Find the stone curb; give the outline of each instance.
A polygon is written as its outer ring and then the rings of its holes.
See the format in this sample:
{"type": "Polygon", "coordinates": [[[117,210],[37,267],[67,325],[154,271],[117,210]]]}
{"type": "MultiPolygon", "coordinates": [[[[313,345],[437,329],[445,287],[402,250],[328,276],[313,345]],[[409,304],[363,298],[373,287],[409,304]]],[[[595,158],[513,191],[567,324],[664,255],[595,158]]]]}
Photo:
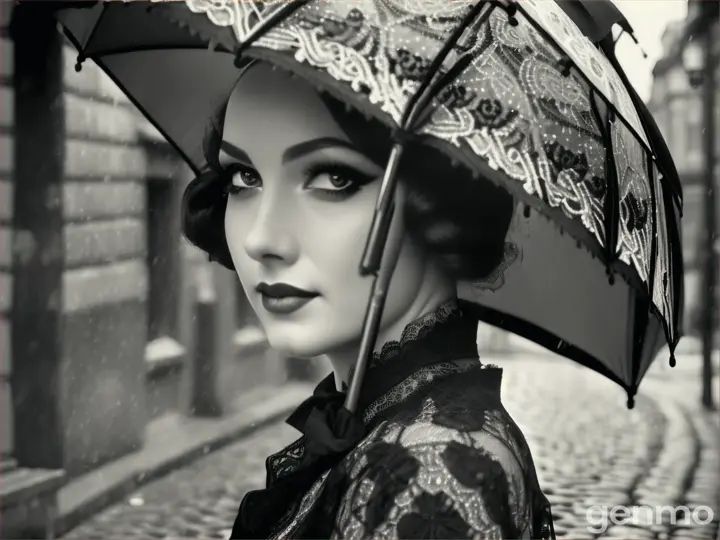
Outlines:
{"type": "Polygon", "coordinates": [[[144,447],[137,452],[114,461],[91,472],[68,482],[58,493],[58,516],[56,522],[56,536],[61,536],[97,513],[129,496],[139,488],[211,452],[219,449],[251,434],[261,428],[284,418],[312,393],[312,385],[292,382],[279,387],[258,389],[248,394],[234,404],[233,411],[220,418],[208,418],[178,417],[161,428],[149,429],[144,447]]]}

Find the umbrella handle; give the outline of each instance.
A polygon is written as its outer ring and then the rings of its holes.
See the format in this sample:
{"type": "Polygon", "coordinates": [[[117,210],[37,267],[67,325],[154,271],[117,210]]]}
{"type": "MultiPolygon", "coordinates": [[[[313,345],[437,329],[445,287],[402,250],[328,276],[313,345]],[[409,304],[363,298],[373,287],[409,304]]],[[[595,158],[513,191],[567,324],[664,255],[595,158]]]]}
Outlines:
{"type": "Polygon", "coordinates": [[[377,273],[373,279],[370,297],[368,302],[357,360],[354,366],[344,407],[351,412],[356,412],[360,391],[369,360],[372,355],[379,330],[385,302],[392,277],[398,261],[404,235],[404,190],[397,186],[397,169],[402,151],[402,145],[396,144],[392,150],[389,162],[386,169],[378,199],[364,259],[376,252],[380,257],[377,267],[377,273]]]}

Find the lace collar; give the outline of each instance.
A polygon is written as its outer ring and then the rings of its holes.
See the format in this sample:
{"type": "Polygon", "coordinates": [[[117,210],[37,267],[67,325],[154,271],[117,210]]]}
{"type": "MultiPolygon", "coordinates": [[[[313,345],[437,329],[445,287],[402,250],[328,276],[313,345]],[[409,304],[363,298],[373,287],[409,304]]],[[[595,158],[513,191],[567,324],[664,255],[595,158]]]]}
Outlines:
{"type": "Polygon", "coordinates": [[[435,310],[427,313],[408,324],[404,329],[399,340],[392,340],[387,342],[382,346],[381,350],[374,352],[369,364],[371,368],[386,364],[390,360],[398,356],[405,347],[412,342],[420,340],[429,334],[438,324],[442,324],[453,318],[461,317],[463,313],[457,301],[453,299],[442,304],[435,310]]]}
{"type": "Polygon", "coordinates": [[[359,410],[363,411],[375,401],[382,398],[404,381],[412,380],[415,376],[437,371],[440,367],[458,360],[475,360],[479,363],[476,341],[477,329],[477,320],[465,313],[461,303],[453,300],[443,304],[433,311],[425,314],[406,326],[399,339],[385,343],[379,353],[374,354],[364,378],[359,401],[359,410]]]}

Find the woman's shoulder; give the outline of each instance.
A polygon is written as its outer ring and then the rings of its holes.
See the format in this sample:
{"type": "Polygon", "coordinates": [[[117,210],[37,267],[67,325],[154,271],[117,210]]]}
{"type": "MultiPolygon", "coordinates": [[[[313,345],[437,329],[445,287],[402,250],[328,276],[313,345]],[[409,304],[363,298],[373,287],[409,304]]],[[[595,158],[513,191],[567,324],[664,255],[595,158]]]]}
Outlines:
{"type": "Polygon", "coordinates": [[[500,393],[502,369],[492,366],[479,365],[429,382],[422,391],[410,392],[407,399],[401,400],[386,412],[383,418],[388,424],[402,426],[408,435],[413,433],[416,440],[426,439],[425,434],[432,438],[433,434],[440,432],[458,437],[467,437],[485,440],[500,440],[519,451],[528,446],[520,430],[502,404],[500,393]]]}
{"type": "Polygon", "coordinates": [[[337,525],[344,537],[393,537],[418,538],[451,537],[456,538],[483,537],[525,538],[530,532],[532,519],[531,498],[527,488],[528,473],[523,458],[524,441],[518,441],[510,426],[515,425],[504,410],[487,398],[455,396],[455,401],[447,399],[445,390],[439,385],[414,403],[399,409],[381,422],[348,458],[346,465],[349,487],[343,497],[337,525]]]}

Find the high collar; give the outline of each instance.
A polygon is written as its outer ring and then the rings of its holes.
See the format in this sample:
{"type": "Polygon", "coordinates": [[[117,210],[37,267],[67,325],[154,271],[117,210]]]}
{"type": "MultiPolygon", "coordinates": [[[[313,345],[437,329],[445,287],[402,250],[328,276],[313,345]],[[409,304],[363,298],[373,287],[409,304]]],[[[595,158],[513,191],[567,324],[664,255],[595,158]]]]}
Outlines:
{"type": "MultiPolygon", "coordinates": [[[[409,323],[404,329],[400,339],[387,342],[373,356],[364,378],[357,409],[362,415],[370,405],[407,379],[425,369],[437,364],[462,360],[479,361],[476,342],[477,320],[467,315],[457,301],[451,301],[409,323]]],[[[332,373],[317,385],[313,395],[318,401],[332,398],[341,401],[346,393],[337,391],[333,374],[332,373]]],[[[288,419],[288,424],[298,427],[299,411],[288,419]]]]}

